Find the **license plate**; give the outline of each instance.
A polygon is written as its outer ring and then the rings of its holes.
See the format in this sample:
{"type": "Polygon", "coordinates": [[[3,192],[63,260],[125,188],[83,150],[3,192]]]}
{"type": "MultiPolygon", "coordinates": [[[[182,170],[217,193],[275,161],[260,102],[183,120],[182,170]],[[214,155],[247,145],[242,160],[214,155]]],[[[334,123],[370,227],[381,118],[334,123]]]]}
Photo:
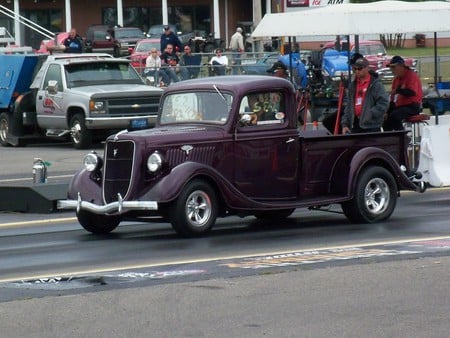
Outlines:
{"type": "Polygon", "coordinates": [[[134,119],[133,121],[132,119],[130,125],[131,129],[143,129],[148,128],[148,123],[147,119],[134,119]]]}

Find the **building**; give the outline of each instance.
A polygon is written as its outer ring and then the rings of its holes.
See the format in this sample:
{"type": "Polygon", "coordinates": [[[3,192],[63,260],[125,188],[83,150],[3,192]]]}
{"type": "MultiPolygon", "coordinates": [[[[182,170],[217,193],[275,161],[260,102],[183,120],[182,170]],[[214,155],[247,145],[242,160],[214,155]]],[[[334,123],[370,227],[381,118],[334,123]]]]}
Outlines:
{"type": "Polygon", "coordinates": [[[17,45],[27,45],[37,48],[41,40],[49,38],[34,29],[36,24],[53,33],[65,31],[69,31],[71,27],[76,27],[80,35],[84,36],[89,25],[94,24],[99,24],[129,26],[137,26],[146,32],[151,25],[165,23],[178,23],[183,31],[202,30],[208,33],[214,33],[215,38],[220,38],[227,42],[234,31],[237,22],[259,22],[260,18],[267,12],[280,11],[284,5],[284,0],[98,0],[94,1],[78,0],[0,0],[0,27],[4,27],[15,36],[17,45]]]}

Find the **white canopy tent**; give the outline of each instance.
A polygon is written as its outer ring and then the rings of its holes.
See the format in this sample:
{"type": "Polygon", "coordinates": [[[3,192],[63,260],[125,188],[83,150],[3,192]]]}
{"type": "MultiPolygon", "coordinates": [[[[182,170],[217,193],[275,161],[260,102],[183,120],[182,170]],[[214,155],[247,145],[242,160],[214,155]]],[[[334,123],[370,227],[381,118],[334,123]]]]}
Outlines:
{"type": "Polygon", "coordinates": [[[357,4],[348,3],[339,5],[311,8],[294,12],[266,14],[252,33],[254,38],[284,36],[317,36],[340,35],[384,34],[407,33],[450,32],[450,3],[439,1],[407,2],[401,1],[378,1],[373,3],[357,4]]]}
{"type": "Polygon", "coordinates": [[[254,38],[269,37],[291,37],[345,35],[413,33],[434,33],[435,83],[438,79],[437,68],[437,32],[450,32],[450,2],[434,1],[412,2],[386,0],[362,4],[355,4],[349,3],[331,6],[319,7],[313,7],[295,12],[266,14],[252,33],[254,38]]]}

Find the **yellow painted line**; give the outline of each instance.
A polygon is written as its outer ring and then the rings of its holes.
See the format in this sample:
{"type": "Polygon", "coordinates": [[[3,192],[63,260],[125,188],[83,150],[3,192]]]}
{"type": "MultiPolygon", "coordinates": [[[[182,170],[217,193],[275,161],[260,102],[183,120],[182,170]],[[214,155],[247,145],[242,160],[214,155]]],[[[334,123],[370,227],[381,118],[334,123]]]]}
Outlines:
{"type": "Polygon", "coordinates": [[[0,224],[0,228],[5,227],[23,226],[52,224],[77,221],[77,217],[69,217],[67,218],[48,219],[38,220],[26,221],[16,222],[4,223],[0,224]]]}
{"type": "Polygon", "coordinates": [[[113,266],[98,269],[75,271],[68,271],[49,275],[27,276],[17,277],[4,279],[0,279],[0,283],[34,280],[43,278],[64,277],[79,277],[119,271],[153,268],[164,266],[181,265],[227,260],[241,259],[257,257],[293,254],[297,252],[312,251],[334,250],[352,248],[362,248],[374,246],[388,245],[419,242],[425,241],[444,240],[450,239],[450,236],[427,237],[406,239],[382,242],[375,242],[363,244],[355,244],[330,247],[309,248],[290,251],[283,251],[267,253],[256,253],[244,255],[212,257],[202,259],[184,260],[169,262],[165,262],[149,264],[144,264],[124,266],[119,267],[113,266]]]}

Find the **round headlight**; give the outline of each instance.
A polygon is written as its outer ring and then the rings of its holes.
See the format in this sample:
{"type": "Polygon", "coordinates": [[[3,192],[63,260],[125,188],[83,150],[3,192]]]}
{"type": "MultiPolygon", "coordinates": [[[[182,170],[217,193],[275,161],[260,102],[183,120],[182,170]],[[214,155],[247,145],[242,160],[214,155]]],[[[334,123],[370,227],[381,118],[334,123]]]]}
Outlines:
{"type": "Polygon", "coordinates": [[[85,167],[87,171],[92,172],[101,168],[102,164],[102,159],[94,152],[89,154],[88,154],[84,157],[83,161],[84,167],[85,167]]]}
{"type": "Polygon", "coordinates": [[[162,157],[159,153],[155,152],[149,156],[149,157],[147,161],[147,167],[150,172],[154,173],[160,169],[162,165],[162,157]]]}

